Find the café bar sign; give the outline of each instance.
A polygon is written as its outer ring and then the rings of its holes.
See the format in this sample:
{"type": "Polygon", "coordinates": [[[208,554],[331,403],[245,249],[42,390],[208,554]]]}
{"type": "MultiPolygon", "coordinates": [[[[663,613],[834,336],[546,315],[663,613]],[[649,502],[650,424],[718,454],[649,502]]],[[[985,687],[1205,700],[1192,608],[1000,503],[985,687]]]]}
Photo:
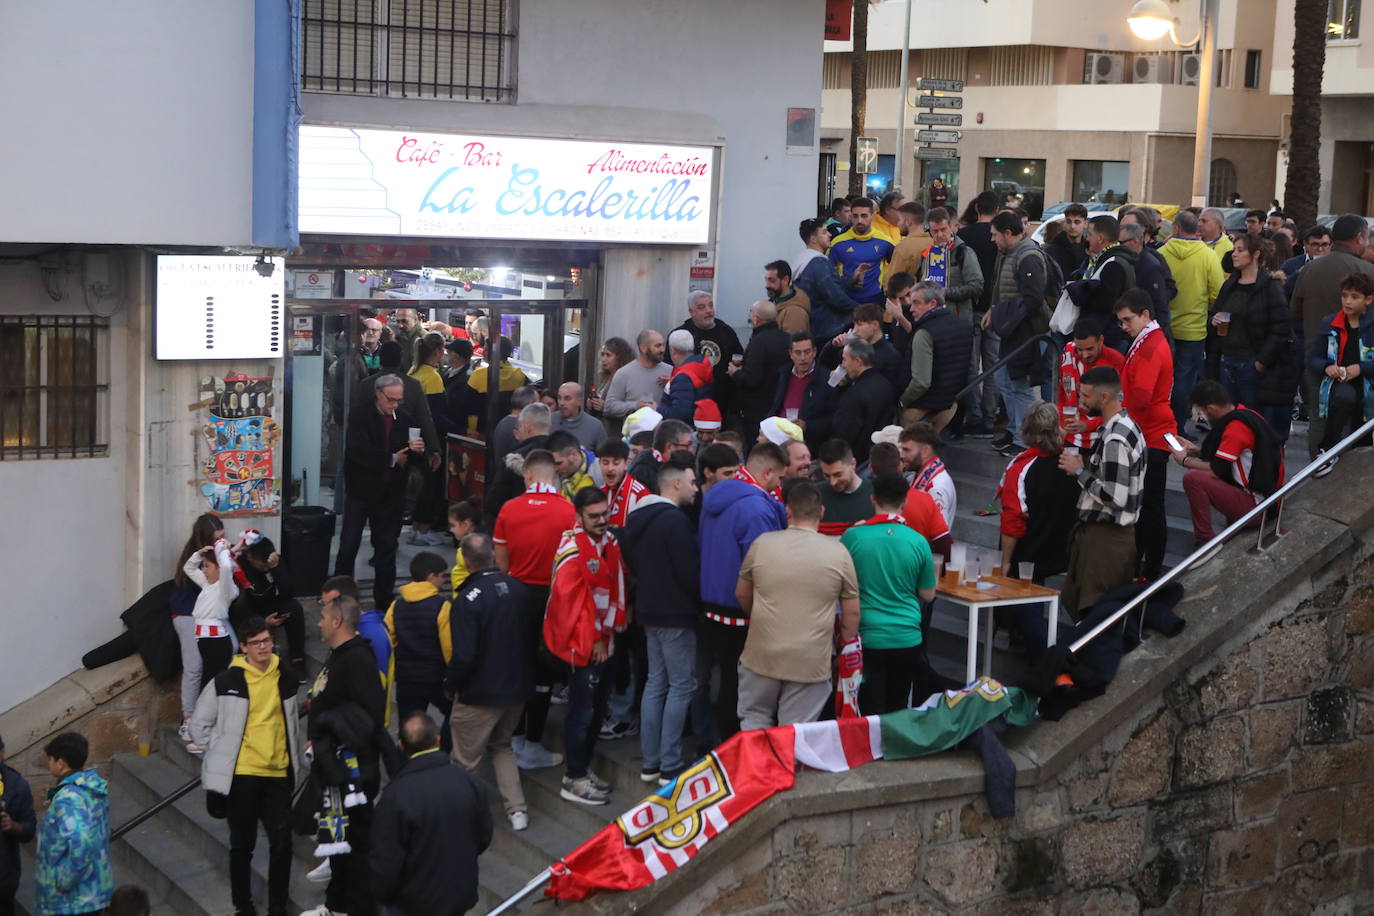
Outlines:
{"type": "Polygon", "coordinates": [[[300,231],[308,233],[702,245],[709,240],[713,176],[713,148],[342,128],[306,125],[300,128],[300,231]]]}

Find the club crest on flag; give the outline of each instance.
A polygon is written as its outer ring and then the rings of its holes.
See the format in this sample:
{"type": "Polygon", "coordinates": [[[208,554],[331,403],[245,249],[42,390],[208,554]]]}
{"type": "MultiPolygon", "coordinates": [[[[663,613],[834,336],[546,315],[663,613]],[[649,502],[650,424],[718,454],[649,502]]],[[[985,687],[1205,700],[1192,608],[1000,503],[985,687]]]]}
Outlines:
{"type": "Polygon", "coordinates": [[[617,821],[629,845],[638,845],[651,838],[667,849],[677,849],[693,841],[704,827],[703,812],[708,807],[728,799],[732,793],[727,775],[716,755],[711,753],[684,772],[671,784],[620,816],[617,821]]]}

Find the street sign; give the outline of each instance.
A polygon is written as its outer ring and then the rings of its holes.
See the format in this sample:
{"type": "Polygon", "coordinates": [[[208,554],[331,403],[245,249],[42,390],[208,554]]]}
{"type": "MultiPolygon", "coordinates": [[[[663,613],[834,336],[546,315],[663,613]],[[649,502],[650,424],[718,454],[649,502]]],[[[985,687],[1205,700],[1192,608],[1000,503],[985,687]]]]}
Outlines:
{"type": "Polygon", "coordinates": [[[930,143],[958,143],[962,134],[959,131],[953,130],[946,131],[942,130],[918,130],[916,133],[916,138],[918,142],[930,143]]]}
{"type": "Polygon", "coordinates": [[[936,112],[921,112],[916,115],[915,123],[919,125],[934,125],[958,127],[962,125],[962,115],[936,112]]]}
{"type": "Polygon", "coordinates": [[[958,157],[958,152],[955,148],[939,147],[918,147],[915,152],[916,158],[926,160],[953,159],[958,157]]]}
{"type": "Polygon", "coordinates": [[[918,81],[918,88],[923,91],[938,91],[958,93],[964,91],[965,81],[959,80],[921,77],[918,81]]]}
{"type": "Polygon", "coordinates": [[[961,109],[963,101],[961,97],[956,96],[952,97],[946,96],[923,95],[918,97],[917,107],[930,108],[938,108],[961,109]]]}
{"type": "Polygon", "coordinates": [[[862,174],[876,174],[878,170],[878,138],[860,137],[857,140],[857,173],[862,174]]]}

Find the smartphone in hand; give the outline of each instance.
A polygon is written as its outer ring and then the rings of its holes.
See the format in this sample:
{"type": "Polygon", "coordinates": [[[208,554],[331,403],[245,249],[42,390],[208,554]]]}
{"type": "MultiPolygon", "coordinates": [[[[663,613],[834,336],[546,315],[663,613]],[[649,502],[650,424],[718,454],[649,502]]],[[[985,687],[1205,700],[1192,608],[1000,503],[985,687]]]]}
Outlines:
{"type": "Polygon", "coordinates": [[[1165,433],[1164,438],[1166,442],[1173,451],[1178,452],[1183,452],[1187,450],[1179,439],[1173,433],[1165,433]]]}

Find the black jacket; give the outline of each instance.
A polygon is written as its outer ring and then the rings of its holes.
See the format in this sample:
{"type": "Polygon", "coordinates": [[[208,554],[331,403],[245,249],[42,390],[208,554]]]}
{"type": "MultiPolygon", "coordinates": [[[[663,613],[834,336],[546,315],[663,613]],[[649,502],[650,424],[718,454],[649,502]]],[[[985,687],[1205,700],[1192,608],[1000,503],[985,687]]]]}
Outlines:
{"type": "Polygon", "coordinates": [[[376,405],[375,380],[382,374],[394,374],[401,378],[404,393],[400,408],[414,420],[410,425],[419,427],[426,444],[426,452],[439,452],[441,444],[427,398],[419,381],[408,375],[404,369],[381,369],[363,378],[356,386],[350,410],[361,404],[376,405]]]}
{"type": "Polygon", "coordinates": [[[458,701],[466,705],[509,708],[522,705],[531,695],[533,688],[533,670],[527,649],[535,637],[528,632],[529,619],[523,610],[527,602],[527,586],[494,568],[470,572],[454,602],[450,618],[453,652],[444,681],[444,689],[456,694],[458,701]]]}
{"type": "Polygon", "coordinates": [[[733,407],[736,394],[734,380],[728,375],[728,367],[734,354],[743,354],[744,350],[733,327],[720,319],[716,319],[714,326],[705,330],[698,328],[689,317],[678,327],[691,333],[696,346],[696,352],[713,364],[713,397],[724,414],[729,414],[733,407]]]}
{"type": "Polygon", "coordinates": [[[1065,278],[1071,277],[1082,268],[1088,257],[1086,243],[1081,237],[1079,242],[1075,243],[1068,237],[1067,233],[1061,232],[1043,246],[1045,251],[1058,263],[1065,278]]]}
{"type": "Polygon", "coordinates": [[[371,644],[364,636],[358,635],[331,650],[312,687],[310,711],[311,718],[348,703],[356,703],[366,710],[376,724],[381,725],[385,719],[386,696],[378,672],[377,661],[371,644]]]}
{"type": "Polygon", "coordinates": [[[889,380],[875,368],[871,368],[841,389],[831,416],[820,422],[821,428],[816,432],[821,439],[838,438],[850,443],[856,459],[861,463],[867,460],[872,445],[871,434],[891,422],[895,414],[896,395],[889,380]]]}
{"type": "Polygon", "coordinates": [[[369,501],[400,499],[404,494],[408,472],[423,463],[423,456],[411,452],[405,466],[391,467],[392,455],[407,447],[408,429],[419,425],[404,409],[397,408],[388,437],[383,422],[383,418],[374,401],[354,405],[350,412],[345,435],[346,440],[344,470],[347,496],[369,501]]]}
{"type": "Polygon", "coordinates": [[[774,322],[768,322],[755,327],[745,349],[741,369],[733,376],[737,397],[737,406],[746,425],[756,425],[768,416],[775,391],[773,381],[784,367],[790,367],[789,352],[792,338],[774,322]]]}
{"type": "Polygon", "coordinates": [[[290,574],[285,560],[281,559],[275,568],[259,572],[245,561],[240,566],[250,586],[241,591],[241,600],[245,609],[262,617],[298,608],[300,603],[294,600],[290,574]]]}
{"type": "Polygon", "coordinates": [[[627,469],[628,474],[647,488],[652,493],[658,493],[658,474],[663,464],[655,457],[653,448],[645,448],[636,456],[627,469]]]}
{"type": "Polygon", "coordinates": [[[1118,244],[1102,252],[1099,257],[1095,280],[1081,280],[1086,284],[1091,284],[1089,294],[1074,299],[1080,304],[1081,316],[1095,320],[1102,329],[1106,345],[1121,348],[1122,342],[1128,342],[1124,331],[1119,326],[1115,317],[1115,305],[1125,291],[1138,285],[1136,275],[1137,254],[1126,246],[1118,244]]]}
{"type": "Polygon", "coordinates": [[[132,638],[141,658],[154,680],[160,683],[167,681],[181,672],[180,643],[170,621],[169,598],[175,581],[170,580],[154,587],[120,615],[132,638]]]}
{"type": "Polygon", "coordinates": [[[1156,318],[1163,317],[1162,326],[1168,328],[1169,304],[1177,294],[1177,287],[1167,263],[1153,248],[1145,247],[1139,254],[1135,266],[1135,285],[1149,294],[1154,308],[1153,314],[1156,318]]]}
{"type": "MultiPolygon", "coordinates": [[[[832,397],[836,391],[828,385],[828,374],[818,362],[813,365],[813,370],[804,391],[798,418],[806,423],[804,430],[806,441],[811,444],[817,442],[811,430],[811,424],[816,417],[826,415],[830,412],[832,397]]],[[[793,367],[789,364],[780,371],[769,416],[781,416],[783,412],[783,404],[793,373],[793,367]]]]}
{"type": "Polygon", "coordinates": [[[319,714],[312,709],[308,727],[308,736],[312,746],[313,774],[320,785],[343,788],[355,784],[351,771],[337,753],[343,747],[356,756],[361,785],[369,799],[375,799],[381,785],[381,763],[385,763],[388,773],[395,775],[398,768],[399,753],[387,730],[379,723],[375,723],[360,704],[349,702],[319,714]]]}
{"type": "Polygon", "coordinates": [[[16,895],[21,873],[20,844],[32,842],[36,829],[36,817],[32,793],[28,783],[18,772],[6,765],[0,763],[0,779],[3,783],[3,809],[20,828],[19,835],[0,834],[0,900],[10,900],[16,895]]]}
{"type": "MultiPolygon", "coordinates": [[[[1290,309],[1280,281],[1263,273],[1250,291],[1244,316],[1245,328],[1254,351],[1253,359],[1264,366],[1266,371],[1260,374],[1258,388],[1259,404],[1246,406],[1282,406],[1291,405],[1298,381],[1292,362],[1293,335],[1290,309]]],[[[1222,348],[1221,340],[1208,320],[1207,357],[1210,377],[1218,378],[1222,348]]],[[[1215,308],[1220,309],[1239,283],[1239,273],[1227,277],[1218,295],[1215,308]]]]}
{"type": "Polygon", "coordinates": [[[1027,522],[1026,533],[1018,540],[1012,559],[1014,563],[1031,562],[1035,563],[1033,581],[1043,583],[1046,578],[1066,571],[1068,567],[1068,535],[1077,520],[1076,505],[1081,488],[1075,478],[1058,469],[1056,458],[1041,458],[1034,460],[1024,478],[1027,522]]]}
{"type": "Polygon", "coordinates": [[[460,916],[478,903],[478,856],[490,845],[494,826],[485,793],[476,779],[436,749],[409,758],[378,801],[374,818],[370,862],[374,895],[378,902],[411,916],[460,916]]]}
{"type": "MultiPolygon", "coordinates": [[[[899,392],[905,388],[905,383],[902,381],[904,374],[909,381],[909,360],[905,360],[891,341],[883,337],[874,344],[874,367],[889,383],[895,392],[899,392]]],[[[844,345],[836,346],[833,340],[825,345],[818,356],[817,362],[827,370],[832,370],[840,365],[843,355],[844,345]]],[[[822,379],[820,384],[825,384],[826,379],[822,379]]]]}
{"type": "Polygon", "coordinates": [[[1224,482],[1235,484],[1230,462],[1217,457],[1216,453],[1226,428],[1231,422],[1240,422],[1252,431],[1255,440],[1248,479],[1250,492],[1266,497],[1272,495],[1280,485],[1280,468],[1282,464],[1280,446],[1270,424],[1263,416],[1252,409],[1240,407],[1225,415],[1215,424],[1200,448],[1200,457],[1209,462],[1215,475],[1224,482]]]}
{"type": "Polygon", "coordinates": [[[629,515],[619,541],[627,569],[635,576],[635,613],[637,621],[646,626],[677,627],[695,627],[700,616],[700,558],[694,527],[683,510],[668,500],[658,497],[646,497],[629,515]]]}
{"type": "Polygon", "coordinates": [[[495,474],[490,475],[490,490],[483,510],[494,520],[504,503],[524,493],[526,487],[523,476],[524,457],[534,450],[547,448],[548,435],[537,435],[516,442],[515,446],[505,455],[497,469],[495,474]]]}

